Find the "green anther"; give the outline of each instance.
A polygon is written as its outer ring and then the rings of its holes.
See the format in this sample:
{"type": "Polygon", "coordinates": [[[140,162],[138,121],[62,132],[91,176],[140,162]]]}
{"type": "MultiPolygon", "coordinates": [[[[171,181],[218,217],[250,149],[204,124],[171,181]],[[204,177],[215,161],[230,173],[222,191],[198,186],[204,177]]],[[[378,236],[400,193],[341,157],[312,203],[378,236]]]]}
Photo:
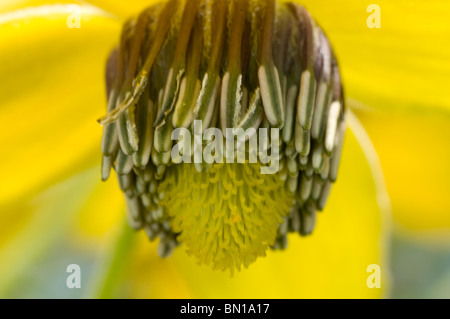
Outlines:
{"type": "Polygon", "coordinates": [[[126,193],[134,188],[133,184],[134,180],[132,173],[124,175],[117,174],[117,175],[119,186],[122,191],[122,192],[126,193]]]}
{"type": "Polygon", "coordinates": [[[313,72],[309,70],[304,70],[301,76],[301,80],[299,96],[298,95],[297,110],[298,120],[300,124],[304,130],[310,130],[314,110],[315,100],[316,86],[316,82],[315,77],[313,72]]]}
{"type": "Polygon", "coordinates": [[[130,225],[133,229],[138,230],[142,228],[143,226],[143,208],[141,203],[138,197],[126,195],[125,198],[126,198],[127,206],[127,218],[130,225]]]}
{"type": "Polygon", "coordinates": [[[116,127],[121,148],[124,153],[130,155],[137,151],[138,147],[138,138],[136,125],[134,121],[134,107],[130,108],[132,109],[128,109],[120,116],[116,127]]]}
{"type": "Polygon", "coordinates": [[[200,23],[197,23],[194,29],[192,42],[190,46],[187,64],[187,71],[182,81],[179,95],[173,115],[173,127],[188,127],[193,120],[193,113],[200,90],[199,72],[202,50],[202,37],[194,35],[201,33],[201,27],[200,23]]]}
{"type": "Polygon", "coordinates": [[[217,97],[220,91],[220,68],[226,34],[225,28],[226,26],[226,17],[227,9],[226,2],[221,0],[215,0],[212,6],[208,19],[209,25],[204,29],[210,31],[209,37],[205,37],[205,39],[212,39],[211,43],[205,43],[205,47],[211,47],[210,57],[208,63],[208,68],[202,80],[202,86],[194,112],[194,118],[198,120],[202,120],[203,130],[209,127],[215,108],[217,97]],[[214,13],[214,16],[210,16],[214,13]]]}
{"type": "Polygon", "coordinates": [[[171,135],[173,130],[172,119],[170,118],[164,125],[159,127],[155,129],[154,134],[154,143],[153,143],[155,150],[159,153],[165,153],[171,151],[172,143],[171,135]]]}
{"type": "Polygon", "coordinates": [[[316,202],[320,197],[322,190],[323,182],[316,174],[315,177],[313,179],[313,184],[311,194],[311,198],[316,202]]]}
{"type": "Polygon", "coordinates": [[[279,79],[278,72],[274,65],[262,65],[258,71],[259,81],[261,88],[261,92],[265,114],[270,123],[273,127],[282,128],[284,124],[284,118],[285,118],[281,87],[279,79]]]}
{"type": "Polygon", "coordinates": [[[154,118],[155,114],[155,110],[154,103],[148,98],[147,94],[144,94],[140,102],[140,105],[138,109],[137,120],[138,133],[140,137],[139,142],[138,149],[133,155],[133,161],[135,166],[145,168],[150,158],[150,155],[153,143],[153,137],[154,131],[152,125],[154,118]]]}
{"type": "Polygon", "coordinates": [[[218,108],[216,108],[217,100],[217,96],[220,95],[220,80],[219,76],[215,73],[206,73],[203,79],[201,89],[199,93],[198,98],[194,112],[194,119],[202,121],[202,128],[203,130],[207,129],[210,125],[213,118],[218,118],[213,116],[214,112],[218,113],[218,108]]]}
{"type": "Polygon", "coordinates": [[[240,128],[246,130],[249,128],[253,128],[257,129],[259,126],[263,118],[263,110],[260,89],[258,88],[252,95],[251,99],[249,104],[250,106],[246,113],[236,128],[240,128]]]}
{"type": "MultiPolygon", "coordinates": [[[[118,138],[116,131],[116,123],[112,122],[114,123],[106,124],[103,128],[103,133],[101,143],[101,149],[103,154],[107,156],[114,156],[117,151],[119,143],[118,138]]],[[[113,88],[110,93],[108,100],[108,112],[112,111],[115,107],[116,100],[117,96],[117,90],[113,88]]]]}
{"type": "MultiPolygon", "coordinates": [[[[181,83],[181,80],[185,73],[187,51],[197,12],[200,2],[196,0],[187,1],[184,9],[179,31],[177,44],[175,50],[173,63],[169,72],[169,76],[167,80],[163,100],[162,109],[158,115],[153,127],[157,127],[161,126],[175,105],[178,96],[181,83]]],[[[194,31],[193,40],[197,38],[194,31]]]]}
{"type": "Polygon", "coordinates": [[[222,129],[229,128],[233,128],[237,126],[241,109],[243,77],[241,67],[241,60],[242,38],[244,32],[244,28],[248,4],[248,0],[233,0],[231,4],[231,10],[230,14],[231,20],[230,35],[228,43],[229,48],[228,53],[227,68],[223,77],[222,83],[220,111],[222,129]]]}
{"type": "Polygon", "coordinates": [[[329,104],[329,100],[330,90],[329,85],[325,82],[321,81],[319,84],[316,97],[316,101],[314,113],[312,121],[311,131],[311,135],[313,139],[318,139],[322,136],[324,129],[324,124],[326,121],[325,115],[329,104]]]}
{"type": "Polygon", "coordinates": [[[306,236],[311,234],[315,226],[316,222],[316,211],[311,212],[313,213],[307,213],[303,212],[301,216],[301,226],[300,233],[302,236],[306,236]]]}
{"type": "Polygon", "coordinates": [[[119,151],[116,158],[115,165],[115,169],[117,174],[122,175],[126,175],[130,173],[133,168],[133,161],[132,156],[127,155],[122,152],[122,150],[119,150],[119,151]]]}
{"type": "Polygon", "coordinates": [[[322,189],[322,191],[320,197],[318,201],[318,207],[317,205],[318,210],[322,211],[324,208],[329,196],[331,190],[332,182],[330,181],[326,181],[322,189]]]}
{"type": "Polygon", "coordinates": [[[336,135],[337,139],[336,140],[337,142],[331,159],[330,166],[330,170],[329,179],[334,182],[337,178],[338,169],[340,161],[343,144],[344,137],[346,126],[345,122],[346,121],[342,120],[339,125],[337,134],[336,135]]]}
{"type": "Polygon", "coordinates": [[[285,102],[286,109],[285,120],[282,135],[283,141],[288,144],[292,139],[295,127],[296,115],[295,117],[296,111],[296,102],[298,91],[298,87],[295,85],[291,85],[287,91],[286,104],[285,102]]]}
{"type": "Polygon", "coordinates": [[[311,145],[310,136],[310,131],[308,130],[303,129],[303,128],[298,121],[295,121],[295,147],[297,151],[300,155],[304,157],[309,155],[310,151],[310,143],[311,145]]]}
{"type": "Polygon", "coordinates": [[[242,95],[242,74],[235,72],[231,73],[226,73],[222,80],[221,103],[221,123],[222,129],[233,128],[237,126],[240,113],[241,109],[242,95]]]}
{"type": "Polygon", "coordinates": [[[320,172],[320,178],[324,181],[328,179],[330,168],[330,161],[331,161],[330,157],[326,156],[325,155],[325,159],[324,157],[322,168],[320,172]]]}
{"type": "Polygon", "coordinates": [[[102,181],[106,181],[109,178],[113,162],[113,158],[111,156],[107,156],[103,155],[102,158],[101,171],[101,175],[102,181]]]}
{"type": "Polygon", "coordinates": [[[305,175],[304,174],[301,178],[300,188],[299,189],[300,194],[300,199],[302,202],[306,202],[309,198],[311,194],[313,179],[308,177],[305,175]]]}
{"type": "Polygon", "coordinates": [[[314,147],[312,155],[312,165],[315,172],[318,173],[322,170],[324,159],[324,148],[322,143],[319,143],[314,146],[314,147]]]}
{"type": "Polygon", "coordinates": [[[269,0],[266,4],[262,33],[260,60],[260,66],[258,70],[258,76],[265,113],[268,120],[272,126],[282,128],[284,124],[285,114],[282,91],[280,81],[280,77],[273,61],[272,44],[272,37],[275,14],[275,0],[269,0]]]}
{"type": "Polygon", "coordinates": [[[338,127],[338,123],[340,112],[341,106],[339,102],[336,101],[331,103],[330,109],[328,115],[326,130],[325,139],[325,150],[329,156],[332,153],[335,145],[336,136],[338,127]]]}

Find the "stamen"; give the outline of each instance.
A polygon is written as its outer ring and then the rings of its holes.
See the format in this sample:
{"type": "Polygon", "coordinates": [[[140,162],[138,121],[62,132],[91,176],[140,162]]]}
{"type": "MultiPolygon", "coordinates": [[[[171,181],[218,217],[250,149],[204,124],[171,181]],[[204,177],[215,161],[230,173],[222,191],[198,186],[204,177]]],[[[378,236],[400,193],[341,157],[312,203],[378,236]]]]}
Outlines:
{"type": "Polygon", "coordinates": [[[303,128],[300,123],[296,121],[295,130],[295,146],[297,151],[301,156],[305,157],[309,155],[310,149],[310,131],[303,128]]]}
{"type": "Polygon", "coordinates": [[[297,112],[298,116],[298,120],[300,124],[304,130],[309,131],[311,127],[311,123],[314,109],[315,101],[316,81],[313,73],[309,70],[304,70],[301,77],[300,93],[298,99],[297,112]]]}
{"type": "Polygon", "coordinates": [[[133,155],[133,162],[136,167],[143,168],[147,166],[150,156],[153,144],[153,135],[154,131],[152,127],[154,116],[154,103],[148,98],[149,90],[146,90],[140,102],[140,106],[138,109],[137,122],[139,139],[139,143],[137,151],[133,155]]]}
{"type": "MultiPolygon", "coordinates": [[[[116,133],[116,126],[115,122],[104,125],[101,146],[102,153],[108,156],[114,155],[118,148],[119,143],[118,139],[118,135],[116,133]]],[[[115,108],[115,104],[117,96],[116,90],[112,89],[109,96],[108,101],[108,109],[107,107],[108,112],[113,110],[115,108]]]]}
{"type": "Polygon", "coordinates": [[[143,208],[141,203],[140,202],[138,197],[134,196],[130,196],[126,195],[125,198],[126,198],[127,206],[127,218],[130,225],[134,230],[138,230],[142,228],[143,226],[143,208]]]}
{"type": "Polygon", "coordinates": [[[124,154],[120,149],[119,151],[116,160],[115,171],[116,169],[117,174],[121,175],[125,175],[130,173],[133,168],[133,160],[131,156],[124,154]]]}
{"type": "Polygon", "coordinates": [[[291,141],[295,123],[295,113],[296,109],[295,107],[298,91],[297,85],[291,85],[287,92],[287,96],[285,106],[286,104],[286,109],[285,120],[283,130],[283,142],[287,143],[291,141]]]}
{"type": "Polygon", "coordinates": [[[326,202],[328,199],[330,192],[332,184],[332,182],[328,181],[326,181],[322,189],[322,192],[319,199],[318,204],[318,208],[321,212],[324,209],[326,202]]]}
{"type": "Polygon", "coordinates": [[[337,128],[341,107],[340,103],[336,101],[332,103],[331,102],[330,110],[328,116],[326,131],[325,142],[325,149],[327,153],[328,154],[332,154],[333,150],[335,144],[337,128]]]}
{"type": "Polygon", "coordinates": [[[112,167],[113,161],[112,157],[103,155],[105,156],[102,157],[101,171],[102,181],[106,181],[109,178],[111,169],[112,167]]]}
{"type": "MultiPolygon", "coordinates": [[[[191,34],[199,4],[199,1],[186,1],[178,37],[177,45],[175,50],[173,63],[170,69],[168,78],[166,84],[163,101],[162,108],[153,127],[160,127],[171,111],[175,104],[181,83],[181,80],[185,72],[186,62],[186,54],[191,34]]],[[[194,46],[194,54],[200,54],[195,52],[201,50],[200,48],[194,46]]],[[[194,35],[193,39],[195,42],[198,37],[194,35]]],[[[193,66],[194,70],[190,72],[195,72],[195,66],[193,66]]],[[[198,60],[195,56],[193,59],[198,60]]]]}
{"type": "Polygon", "coordinates": [[[236,127],[238,123],[238,118],[241,110],[242,88],[241,54],[241,41],[244,30],[245,21],[248,4],[248,0],[234,0],[231,4],[231,22],[229,44],[229,52],[226,71],[222,81],[221,102],[221,123],[222,129],[236,127]]]}
{"type": "Polygon", "coordinates": [[[259,87],[251,98],[250,105],[249,109],[237,127],[241,129],[246,130],[249,128],[253,128],[257,129],[260,125],[263,119],[263,112],[262,101],[259,87]]]}
{"type": "MultiPolygon", "coordinates": [[[[220,70],[223,48],[225,40],[226,11],[227,12],[226,2],[222,0],[216,0],[211,11],[206,11],[211,15],[214,11],[214,17],[210,17],[206,19],[210,24],[205,26],[205,30],[212,30],[211,34],[214,34],[213,41],[210,46],[211,50],[208,66],[208,69],[203,78],[202,86],[194,113],[195,119],[202,120],[204,131],[209,125],[213,114],[220,85],[220,70]],[[212,22],[214,18],[214,23],[212,22]]],[[[206,41],[205,46],[209,48],[209,43],[206,41]]],[[[205,39],[212,38],[205,36],[205,39]]]]}
{"type": "Polygon", "coordinates": [[[345,120],[341,120],[340,124],[339,125],[338,132],[336,135],[335,148],[330,164],[330,177],[329,177],[331,181],[335,182],[337,178],[338,169],[340,161],[343,144],[345,131],[346,129],[346,125],[345,120]]]}
{"type": "Polygon", "coordinates": [[[313,179],[312,178],[307,176],[308,175],[303,175],[301,179],[300,192],[300,199],[302,202],[306,202],[309,198],[311,194],[312,189],[313,179]]]}
{"type": "Polygon", "coordinates": [[[118,134],[119,140],[120,145],[123,152],[130,155],[137,151],[138,147],[138,139],[137,130],[134,119],[134,113],[135,109],[133,106],[131,109],[127,109],[118,119],[116,129],[118,134]]]}
{"type": "Polygon", "coordinates": [[[198,22],[192,35],[193,39],[190,48],[190,54],[188,55],[187,70],[186,76],[182,80],[180,92],[173,116],[173,127],[188,127],[191,123],[193,119],[193,113],[199,93],[200,89],[199,71],[202,51],[202,37],[197,35],[201,34],[201,26],[198,22]]]}
{"type": "Polygon", "coordinates": [[[312,156],[312,164],[313,168],[316,173],[321,171],[323,164],[324,152],[322,143],[319,143],[315,145],[312,156]]]}
{"type": "Polygon", "coordinates": [[[302,236],[306,236],[311,234],[314,229],[316,222],[316,212],[315,210],[310,213],[303,211],[301,215],[301,223],[300,233],[302,236]]]}
{"type": "Polygon", "coordinates": [[[273,127],[283,127],[284,123],[285,114],[279,75],[273,61],[272,50],[272,35],[274,27],[273,27],[275,16],[275,0],[269,0],[265,2],[262,32],[260,62],[260,66],[258,70],[258,74],[264,108],[267,119],[273,127]]]}

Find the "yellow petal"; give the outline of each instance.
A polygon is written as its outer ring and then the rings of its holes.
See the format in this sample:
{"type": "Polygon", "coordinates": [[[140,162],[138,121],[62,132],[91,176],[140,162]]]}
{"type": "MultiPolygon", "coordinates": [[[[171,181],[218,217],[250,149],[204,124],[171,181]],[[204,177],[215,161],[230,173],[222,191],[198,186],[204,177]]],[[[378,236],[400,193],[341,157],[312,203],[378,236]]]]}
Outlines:
{"type": "Polygon", "coordinates": [[[388,190],[391,197],[394,222],[401,228],[408,230],[419,231],[424,234],[432,231],[436,234],[440,232],[449,234],[450,224],[450,202],[448,198],[448,192],[450,188],[450,152],[448,148],[448,143],[450,139],[450,117],[446,117],[433,113],[400,113],[369,111],[360,110],[356,112],[368,132],[378,152],[385,176],[388,190]]]}
{"type": "Polygon", "coordinates": [[[67,5],[47,5],[7,13],[0,15],[0,59],[2,63],[0,74],[2,81],[0,88],[0,99],[2,103],[0,110],[0,138],[2,181],[0,188],[0,202],[13,201],[23,194],[41,189],[68,175],[94,161],[98,161],[99,157],[86,158],[91,151],[99,147],[101,130],[94,119],[104,112],[106,102],[104,82],[104,72],[106,57],[118,38],[120,24],[103,11],[91,6],[81,6],[81,29],[69,28],[67,22],[71,15],[67,5]]]}
{"type": "Polygon", "coordinates": [[[352,132],[348,131],[345,142],[339,178],[333,189],[325,211],[319,215],[317,229],[311,237],[301,238],[296,234],[289,235],[289,246],[285,251],[268,253],[267,257],[258,259],[249,269],[241,271],[232,277],[227,273],[212,271],[209,267],[197,265],[194,258],[187,256],[183,246],[177,248],[173,256],[167,259],[161,259],[156,254],[156,244],[150,244],[142,232],[136,249],[128,258],[129,262],[123,271],[122,278],[127,287],[121,285],[117,290],[122,297],[183,298],[289,298],[340,297],[379,298],[388,290],[389,282],[385,256],[386,224],[377,202],[377,190],[367,161],[352,132]],[[381,289],[367,287],[368,272],[367,267],[371,264],[381,265],[381,289]]]}
{"type": "MultiPolygon", "coordinates": [[[[83,208],[79,213],[73,229],[74,233],[75,241],[78,245],[85,248],[94,245],[98,245],[103,243],[105,234],[122,222],[125,215],[125,202],[123,194],[120,190],[117,180],[114,176],[106,182],[100,182],[98,174],[91,182],[95,187],[89,199],[83,208]]],[[[98,164],[95,171],[100,172],[100,167],[98,164]]]]}
{"type": "Polygon", "coordinates": [[[116,0],[110,1],[112,0],[88,0],[89,3],[105,10],[124,20],[130,17],[139,13],[144,9],[156,3],[161,2],[156,0],[130,0],[126,1],[116,0]]]}
{"type": "Polygon", "coordinates": [[[12,11],[16,11],[20,9],[29,8],[33,7],[46,5],[63,4],[75,4],[79,5],[82,4],[82,0],[2,0],[0,4],[0,14],[7,13],[12,11]]]}
{"type": "MultiPolygon", "coordinates": [[[[103,112],[104,102],[103,68],[106,54],[116,40],[119,29],[112,19],[89,13],[83,14],[82,29],[76,30],[66,28],[67,12],[60,11],[50,19],[31,14],[29,19],[2,20],[0,38],[7,40],[1,44],[0,57],[6,67],[0,70],[0,75],[9,80],[0,89],[0,97],[4,102],[0,111],[0,127],[5,128],[0,135],[0,146],[15,158],[0,158],[0,167],[7,168],[0,191],[0,202],[17,198],[25,191],[30,192],[62,176],[71,166],[90,154],[90,150],[98,145],[100,130],[91,120],[103,112]],[[89,78],[89,85],[84,85],[89,78]]],[[[142,241],[126,273],[127,280],[132,281],[136,296],[169,297],[183,296],[190,297],[318,297],[380,297],[381,290],[367,288],[367,266],[374,263],[382,265],[382,286],[384,290],[388,284],[383,252],[379,249],[384,243],[382,232],[382,220],[376,201],[376,193],[367,162],[352,135],[348,133],[339,181],[333,191],[327,209],[319,218],[317,231],[311,238],[302,239],[291,235],[289,249],[284,252],[271,253],[248,270],[230,278],[228,274],[214,272],[199,266],[179,248],[171,259],[162,260],[154,255],[155,247],[142,241]]],[[[59,193],[58,198],[67,198],[59,193]]]]}
{"type": "Polygon", "coordinates": [[[430,108],[446,112],[450,111],[450,96],[448,92],[448,81],[450,74],[450,25],[447,14],[450,10],[450,1],[440,1],[400,0],[396,1],[382,0],[375,2],[380,8],[381,28],[369,29],[366,22],[371,13],[366,12],[370,2],[364,3],[349,0],[341,1],[323,0],[325,1],[303,0],[301,1],[323,28],[329,37],[339,60],[344,80],[346,95],[371,106],[385,110],[398,109],[413,109],[430,108]]]}

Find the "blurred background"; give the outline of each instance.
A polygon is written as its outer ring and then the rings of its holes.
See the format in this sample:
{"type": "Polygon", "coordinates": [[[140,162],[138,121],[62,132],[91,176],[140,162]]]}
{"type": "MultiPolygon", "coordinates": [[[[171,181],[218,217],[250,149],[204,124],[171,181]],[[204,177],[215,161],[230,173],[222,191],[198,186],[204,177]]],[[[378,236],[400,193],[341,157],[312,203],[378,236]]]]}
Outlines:
{"type": "Polygon", "coordinates": [[[132,0],[126,1],[2,0],[0,4],[0,150],[0,298],[77,298],[96,297],[211,298],[254,297],[282,298],[315,297],[391,298],[450,298],[450,96],[448,85],[450,78],[450,4],[446,1],[413,1],[401,0],[377,1],[375,8],[368,1],[301,1],[326,32],[334,48],[342,70],[348,105],[355,117],[346,138],[343,161],[338,182],[332,193],[329,205],[319,219],[317,232],[306,240],[292,234],[288,250],[269,254],[233,278],[197,265],[180,247],[168,261],[156,257],[156,243],[148,243],[143,232],[133,234],[124,223],[124,202],[116,181],[100,182],[100,143],[101,129],[95,121],[106,109],[104,66],[108,54],[118,41],[122,22],[155,1],[132,0]],[[367,288],[365,264],[382,264],[382,288],[377,290],[367,288]],[[67,266],[76,263],[82,270],[82,289],[67,289],[67,266]]]}

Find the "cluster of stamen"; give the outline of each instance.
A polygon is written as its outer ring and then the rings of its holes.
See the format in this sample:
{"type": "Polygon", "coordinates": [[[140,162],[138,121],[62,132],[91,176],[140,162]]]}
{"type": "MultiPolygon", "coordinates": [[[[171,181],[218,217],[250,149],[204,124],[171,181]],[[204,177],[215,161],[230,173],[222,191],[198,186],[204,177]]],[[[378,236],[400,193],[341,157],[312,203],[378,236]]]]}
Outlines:
{"type": "Polygon", "coordinates": [[[308,235],[314,230],[317,211],[324,209],[332,183],[336,180],[345,129],[345,109],[339,69],[332,49],[324,33],[302,6],[273,0],[170,0],[150,7],[124,24],[119,47],[109,56],[107,72],[108,111],[99,121],[104,126],[102,142],[102,179],[107,180],[113,167],[127,202],[129,223],[135,229],[144,229],[151,240],[160,237],[159,254],[166,257],[179,243],[185,243],[188,249],[199,261],[220,269],[231,269],[247,265],[265,253],[267,247],[286,248],[288,231],[308,235]],[[258,168],[263,164],[236,164],[220,163],[208,165],[175,164],[170,156],[174,142],[170,136],[175,128],[185,128],[192,131],[195,120],[201,121],[203,131],[212,127],[241,129],[276,128],[280,130],[278,170],[273,176],[260,175],[258,168]]]}

